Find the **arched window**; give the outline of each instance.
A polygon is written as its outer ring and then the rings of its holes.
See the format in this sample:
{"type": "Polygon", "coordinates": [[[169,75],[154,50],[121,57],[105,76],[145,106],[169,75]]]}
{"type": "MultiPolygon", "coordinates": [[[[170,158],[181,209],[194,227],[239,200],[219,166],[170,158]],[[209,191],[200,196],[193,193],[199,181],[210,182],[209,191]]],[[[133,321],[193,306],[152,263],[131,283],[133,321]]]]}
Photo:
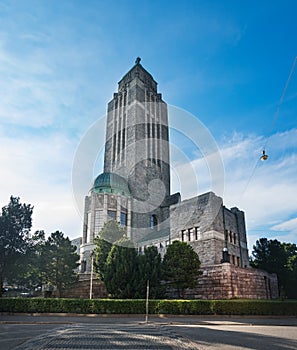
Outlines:
{"type": "Polygon", "coordinates": [[[81,273],[87,272],[86,271],[86,260],[82,260],[81,263],[81,273]]]}
{"type": "Polygon", "coordinates": [[[153,214],[152,216],[151,214],[150,221],[150,228],[153,229],[158,225],[158,221],[157,216],[153,214]]]}

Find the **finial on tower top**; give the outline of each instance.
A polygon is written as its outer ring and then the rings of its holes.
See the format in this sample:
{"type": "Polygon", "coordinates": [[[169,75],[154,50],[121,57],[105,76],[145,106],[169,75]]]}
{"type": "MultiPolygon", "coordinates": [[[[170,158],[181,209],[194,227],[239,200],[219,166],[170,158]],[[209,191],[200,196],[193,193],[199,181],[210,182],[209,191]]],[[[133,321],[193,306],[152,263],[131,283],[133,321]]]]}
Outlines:
{"type": "Polygon", "coordinates": [[[139,64],[141,60],[140,56],[139,58],[138,56],[135,61],[135,64],[139,64]]]}

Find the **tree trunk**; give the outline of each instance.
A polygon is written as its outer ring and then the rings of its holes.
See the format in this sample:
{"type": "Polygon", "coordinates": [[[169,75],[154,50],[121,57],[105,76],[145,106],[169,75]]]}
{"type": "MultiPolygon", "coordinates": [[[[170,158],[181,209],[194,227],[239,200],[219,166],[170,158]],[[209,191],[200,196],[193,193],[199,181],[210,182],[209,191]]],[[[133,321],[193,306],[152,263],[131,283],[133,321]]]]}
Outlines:
{"type": "Polygon", "coordinates": [[[3,287],[3,279],[1,275],[0,277],[0,299],[2,297],[3,287]]]}
{"type": "Polygon", "coordinates": [[[60,287],[57,286],[56,289],[56,296],[57,298],[61,298],[61,291],[60,287]]]}
{"type": "Polygon", "coordinates": [[[183,287],[180,291],[180,297],[183,299],[185,299],[185,290],[183,287]]]}

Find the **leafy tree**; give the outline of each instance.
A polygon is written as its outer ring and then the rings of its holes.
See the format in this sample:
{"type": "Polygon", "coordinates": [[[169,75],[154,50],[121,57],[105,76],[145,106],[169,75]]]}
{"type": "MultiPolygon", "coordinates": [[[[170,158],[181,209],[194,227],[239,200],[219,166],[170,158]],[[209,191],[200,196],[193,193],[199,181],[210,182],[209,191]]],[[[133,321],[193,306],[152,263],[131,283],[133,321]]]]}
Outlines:
{"type": "Polygon", "coordinates": [[[105,240],[98,237],[96,237],[94,241],[96,245],[95,251],[94,268],[96,273],[100,279],[104,282],[104,279],[106,267],[106,261],[109,253],[113,245],[109,242],[105,240]]]}
{"type": "Polygon", "coordinates": [[[113,245],[110,251],[106,260],[106,266],[104,270],[104,281],[107,291],[115,298],[135,298],[135,288],[137,284],[137,254],[136,250],[133,246],[132,242],[124,238],[120,241],[113,245]]]}
{"type": "Polygon", "coordinates": [[[99,233],[98,237],[102,239],[104,239],[112,244],[120,240],[124,237],[126,236],[126,234],[125,229],[118,224],[115,220],[111,220],[107,222],[106,222],[103,227],[99,233]]]}
{"type": "Polygon", "coordinates": [[[185,294],[185,289],[190,288],[194,288],[197,284],[197,280],[200,273],[199,269],[200,267],[200,261],[198,256],[191,246],[184,242],[178,241],[174,241],[167,249],[164,258],[162,266],[163,274],[163,278],[167,285],[178,289],[179,297],[184,298],[185,294]]]}
{"type": "Polygon", "coordinates": [[[144,298],[146,294],[147,279],[150,281],[150,294],[154,297],[161,295],[160,285],[161,265],[161,259],[160,255],[155,247],[146,248],[144,255],[138,255],[131,241],[125,239],[125,230],[118,225],[115,221],[108,221],[95,239],[96,248],[95,249],[95,270],[100,279],[104,282],[109,293],[114,297],[123,298],[123,297],[132,298],[144,298]]]}
{"type": "Polygon", "coordinates": [[[106,260],[114,242],[121,240],[125,235],[125,230],[121,227],[113,220],[112,220],[105,223],[102,229],[99,233],[99,235],[95,238],[94,243],[96,244],[95,253],[95,261],[94,263],[95,271],[100,279],[104,282],[104,276],[106,264],[106,260]]]}
{"type": "Polygon", "coordinates": [[[290,252],[288,259],[287,268],[288,266],[288,274],[286,286],[286,290],[288,298],[295,299],[297,299],[297,288],[296,290],[297,282],[297,248],[296,244],[286,244],[286,248],[289,248],[290,252]],[[290,247],[287,246],[289,245],[290,247]]]}
{"type": "Polygon", "coordinates": [[[282,243],[277,240],[269,240],[266,238],[260,238],[253,247],[251,263],[251,266],[262,269],[270,273],[276,273],[278,277],[279,290],[284,292],[287,297],[292,298],[296,298],[297,296],[296,286],[297,278],[297,268],[296,264],[297,258],[297,248],[295,244],[287,243],[282,243]]]}
{"type": "Polygon", "coordinates": [[[253,250],[252,254],[254,258],[252,262],[253,267],[257,267],[265,270],[269,272],[279,273],[280,272],[284,272],[287,261],[287,255],[281,242],[277,240],[267,240],[267,238],[262,238],[256,241],[256,245],[253,246],[253,250]]]}
{"type": "Polygon", "coordinates": [[[134,297],[144,298],[146,294],[147,281],[149,281],[150,290],[150,298],[159,298],[163,297],[163,291],[161,285],[161,256],[156,247],[151,246],[151,247],[146,248],[143,255],[137,255],[137,264],[138,272],[137,281],[138,281],[137,285],[136,296],[134,297]]]}
{"type": "Polygon", "coordinates": [[[2,208],[2,212],[0,216],[0,297],[2,294],[3,284],[4,280],[11,281],[13,280],[23,272],[23,260],[30,246],[29,234],[32,224],[32,218],[33,207],[30,205],[20,203],[20,198],[11,196],[9,204],[2,208]]]}
{"type": "Polygon", "coordinates": [[[44,281],[49,284],[56,287],[57,297],[61,297],[63,288],[66,288],[77,280],[77,276],[74,270],[78,265],[79,255],[75,252],[76,248],[71,243],[68,237],[66,239],[61,231],[57,231],[53,233],[41,247],[40,260],[43,265],[40,271],[44,281]]]}
{"type": "Polygon", "coordinates": [[[44,259],[44,255],[42,253],[43,248],[45,244],[46,240],[44,231],[37,231],[32,235],[31,240],[30,249],[26,255],[26,259],[24,261],[25,270],[22,277],[19,278],[18,282],[32,291],[32,290],[41,289],[42,285],[47,282],[43,270],[47,263],[44,259]]]}

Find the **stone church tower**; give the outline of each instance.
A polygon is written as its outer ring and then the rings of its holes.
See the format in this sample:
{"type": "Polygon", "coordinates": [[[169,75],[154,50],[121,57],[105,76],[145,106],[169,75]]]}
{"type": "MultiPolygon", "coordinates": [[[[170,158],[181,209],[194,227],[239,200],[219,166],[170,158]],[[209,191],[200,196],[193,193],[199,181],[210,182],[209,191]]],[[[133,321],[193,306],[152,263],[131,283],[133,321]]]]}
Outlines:
{"type": "Polygon", "coordinates": [[[134,67],[118,82],[118,91],[108,105],[104,167],[104,173],[116,173],[127,180],[132,199],[131,216],[131,239],[136,241],[149,233],[150,228],[159,229],[168,227],[169,217],[169,211],[166,207],[170,194],[169,144],[167,104],[162,100],[162,96],[157,90],[157,84],[151,75],[143,67],[140,63],[140,58],[137,58],[134,67]]]}
{"type": "Polygon", "coordinates": [[[107,113],[105,150],[104,159],[104,172],[96,178],[89,194],[85,199],[84,224],[82,243],[80,250],[81,260],[81,272],[90,271],[90,253],[94,248],[94,239],[99,233],[105,222],[114,219],[126,230],[127,237],[135,243],[154,232],[162,233],[167,238],[170,234],[170,216],[169,203],[176,203],[179,196],[170,196],[169,137],[167,104],[162,100],[162,96],[157,90],[157,84],[151,75],[143,67],[140,63],[140,58],[137,58],[135,64],[124,76],[118,84],[118,90],[108,104],[107,113]]]}

